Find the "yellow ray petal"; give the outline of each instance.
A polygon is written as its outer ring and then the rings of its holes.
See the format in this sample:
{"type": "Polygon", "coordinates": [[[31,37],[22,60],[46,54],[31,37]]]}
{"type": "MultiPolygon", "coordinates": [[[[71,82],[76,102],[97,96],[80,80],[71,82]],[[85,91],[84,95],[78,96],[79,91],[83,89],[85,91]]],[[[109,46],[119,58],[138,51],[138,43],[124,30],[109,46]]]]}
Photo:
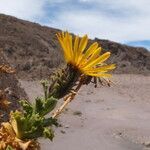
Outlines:
{"type": "Polygon", "coordinates": [[[98,59],[101,49],[100,47],[96,49],[91,55],[88,59],[84,59],[84,55],[81,61],[80,60],[80,65],[83,69],[87,64],[88,63],[89,63],[93,62],[97,57],[98,59]],[[85,60],[86,60],[86,61],[85,62],[85,60]]]}
{"type": "Polygon", "coordinates": [[[86,35],[82,38],[81,39],[79,46],[79,52],[83,52],[87,45],[88,40],[88,36],[86,35]]]}
{"type": "Polygon", "coordinates": [[[73,51],[72,44],[72,34],[71,36],[68,32],[68,43],[71,53],[73,51]]]}
{"type": "Polygon", "coordinates": [[[98,45],[96,42],[90,46],[88,50],[84,53],[82,59],[81,58],[80,63],[81,65],[80,66],[85,64],[81,61],[87,62],[84,60],[87,59],[88,59],[90,55],[92,55],[97,51],[99,50],[98,54],[99,53],[100,55],[100,51],[98,47],[97,49],[98,45]]]}
{"type": "Polygon", "coordinates": [[[94,71],[96,72],[92,71],[83,71],[81,69],[81,72],[83,72],[83,73],[88,75],[89,74],[100,74],[108,72],[108,70],[102,70],[98,72],[94,71]]]}
{"type": "Polygon", "coordinates": [[[96,42],[92,44],[85,53],[84,56],[86,58],[88,58],[98,47],[98,43],[96,42]]]}
{"type": "Polygon", "coordinates": [[[66,45],[62,38],[60,34],[57,34],[57,37],[63,49],[64,53],[65,60],[68,62],[70,60],[70,56],[68,54],[66,45]]]}
{"type": "Polygon", "coordinates": [[[100,47],[98,48],[94,51],[93,52],[89,57],[87,61],[90,63],[90,62],[95,60],[96,58],[100,57],[101,48],[100,47]]]}
{"type": "Polygon", "coordinates": [[[100,66],[96,68],[92,68],[86,69],[83,71],[92,72],[90,73],[95,72],[99,72],[107,70],[105,71],[110,70],[117,68],[116,67],[116,65],[114,64],[109,64],[111,65],[100,66]]]}
{"type": "Polygon", "coordinates": [[[72,36],[67,32],[66,31],[65,39],[65,43],[67,48],[67,52],[70,58],[70,61],[73,57],[72,44],[72,36]]]}
{"type": "MultiPolygon", "coordinates": [[[[88,38],[86,34],[82,39],[81,37],[81,39],[77,53],[77,57],[80,56],[86,47],[88,40],[88,38]]],[[[79,61],[81,61],[77,59],[76,62],[77,60],[77,65],[79,61]]]]}
{"type": "Polygon", "coordinates": [[[91,76],[100,77],[107,77],[108,78],[113,76],[110,74],[98,74],[90,73],[87,75],[91,76]]]}
{"type": "Polygon", "coordinates": [[[77,36],[75,37],[74,46],[74,61],[76,61],[77,53],[79,45],[79,36],[77,36]]]}
{"type": "Polygon", "coordinates": [[[83,68],[90,68],[94,66],[99,63],[101,63],[108,59],[110,56],[110,52],[107,52],[105,53],[98,58],[94,60],[91,62],[87,62],[86,66],[83,68]]]}

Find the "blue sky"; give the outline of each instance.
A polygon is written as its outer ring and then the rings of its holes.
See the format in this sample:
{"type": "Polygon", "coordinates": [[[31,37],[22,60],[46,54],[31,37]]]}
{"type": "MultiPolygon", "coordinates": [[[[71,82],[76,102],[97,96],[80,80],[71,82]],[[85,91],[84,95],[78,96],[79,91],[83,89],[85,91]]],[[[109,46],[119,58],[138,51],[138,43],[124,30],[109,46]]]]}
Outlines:
{"type": "Polygon", "coordinates": [[[107,39],[118,42],[125,43],[131,45],[144,46],[150,49],[150,0],[0,0],[0,13],[11,15],[20,18],[35,22],[52,27],[58,28],[63,30],[67,30],[74,33],[79,35],[88,34],[91,39],[97,37],[101,39],[107,39]]]}

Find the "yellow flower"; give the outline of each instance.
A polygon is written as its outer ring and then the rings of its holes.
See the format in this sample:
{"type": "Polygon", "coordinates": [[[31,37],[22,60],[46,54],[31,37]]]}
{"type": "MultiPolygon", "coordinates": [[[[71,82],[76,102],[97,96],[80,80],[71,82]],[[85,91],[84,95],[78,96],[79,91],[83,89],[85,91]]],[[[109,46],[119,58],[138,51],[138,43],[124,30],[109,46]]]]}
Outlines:
{"type": "Polygon", "coordinates": [[[88,37],[87,35],[86,35],[81,38],[78,37],[80,36],[75,36],[74,40],[72,36],[72,35],[67,32],[57,33],[57,37],[63,49],[65,59],[68,65],[69,64],[70,64],[76,68],[82,73],[89,76],[102,77],[110,77],[111,75],[106,73],[106,72],[115,68],[115,64],[112,64],[108,65],[105,63],[103,62],[105,61],[109,58],[111,53],[109,52],[103,53],[105,54],[100,55],[102,49],[99,47],[97,42],[95,42],[90,46],[87,49],[88,37]]]}

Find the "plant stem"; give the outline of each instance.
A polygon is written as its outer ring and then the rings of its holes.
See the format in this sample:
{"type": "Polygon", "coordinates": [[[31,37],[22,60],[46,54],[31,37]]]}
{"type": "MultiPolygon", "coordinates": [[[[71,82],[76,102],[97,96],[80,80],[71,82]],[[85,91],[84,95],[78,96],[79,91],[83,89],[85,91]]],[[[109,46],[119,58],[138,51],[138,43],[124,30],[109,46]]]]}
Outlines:
{"type": "Polygon", "coordinates": [[[73,92],[69,92],[71,93],[66,97],[64,98],[64,102],[54,113],[52,117],[53,118],[57,118],[62,112],[67,105],[72,101],[79,90],[83,84],[83,82],[82,77],[74,91],[73,92]]]}

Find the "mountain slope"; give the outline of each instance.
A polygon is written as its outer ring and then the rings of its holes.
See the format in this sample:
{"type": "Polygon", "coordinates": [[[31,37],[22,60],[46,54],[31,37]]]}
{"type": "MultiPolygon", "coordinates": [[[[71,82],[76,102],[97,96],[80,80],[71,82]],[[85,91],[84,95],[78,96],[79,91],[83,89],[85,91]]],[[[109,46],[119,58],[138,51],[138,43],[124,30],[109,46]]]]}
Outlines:
{"type": "MultiPolygon", "coordinates": [[[[51,72],[54,69],[60,65],[64,62],[62,53],[60,49],[61,49],[57,40],[55,34],[61,30],[59,30],[39,25],[40,24],[33,23],[15,18],[15,17],[8,16],[1,14],[0,17],[0,48],[4,48],[4,53],[10,64],[12,64],[18,71],[17,75],[21,78],[31,79],[38,78],[44,78],[48,76],[51,72]]],[[[97,41],[105,50],[103,51],[108,50],[112,52],[112,56],[110,60],[112,62],[117,63],[117,68],[115,72],[118,73],[150,73],[150,52],[143,48],[137,48],[124,45],[106,40],[101,40],[96,38],[94,41],[97,41]]],[[[94,42],[91,39],[90,42],[94,42]]]]}
{"type": "MultiPolygon", "coordinates": [[[[16,110],[16,109],[20,108],[19,100],[23,99],[27,99],[28,97],[23,88],[21,88],[20,84],[15,74],[11,74],[3,73],[1,71],[0,76],[0,122],[3,121],[4,121],[8,120],[10,111],[16,110]],[[5,91],[5,94],[6,98],[4,97],[6,100],[7,98],[9,102],[11,102],[8,107],[10,109],[3,108],[3,105],[1,103],[2,100],[4,95],[2,94],[3,92],[1,91],[5,91]]],[[[4,64],[10,66],[6,59],[5,58],[3,54],[0,49],[0,65],[4,64]]]]}

